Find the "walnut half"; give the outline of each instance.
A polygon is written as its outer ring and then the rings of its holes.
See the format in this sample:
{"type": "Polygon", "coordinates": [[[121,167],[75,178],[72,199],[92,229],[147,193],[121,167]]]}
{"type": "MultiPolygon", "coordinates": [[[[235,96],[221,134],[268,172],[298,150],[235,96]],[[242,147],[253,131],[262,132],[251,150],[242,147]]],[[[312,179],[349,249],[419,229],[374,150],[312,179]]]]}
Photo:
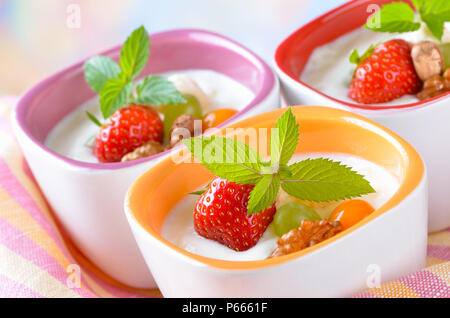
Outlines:
{"type": "Polygon", "coordinates": [[[444,58],[440,46],[436,43],[429,41],[423,41],[413,45],[411,53],[415,69],[420,79],[424,81],[436,75],[440,75],[444,70],[444,58]]]}
{"type": "Polygon", "coordinates": [[[122,157],[121,161],[123,162],[135,160],[151,156],[157,154],[166,150],[164,146],[160,143],[155,141],[149,141],[137,148],[133,151],[129,153],[122,157]]]}
{"type": "Polygon", "coordinates": [[[185,138],[189,138],[194,136],[195,122],[196,118],[191,115],[183,114],[177,118],[173,123],[169,134],[170,138],[170,147],[176,146],[181,140],[185,138]]]}
{"type": "Polygon", "coordinates": [[[315,221],[303,220],[299,228],[294,229],[285,234],[277,240],[278,248],[274,250],[269,258],[281,256],[296,252],[319,243],[333,236],[342,231],[342,226],[340,222],[330,222],[326,220],[315,221]]]}

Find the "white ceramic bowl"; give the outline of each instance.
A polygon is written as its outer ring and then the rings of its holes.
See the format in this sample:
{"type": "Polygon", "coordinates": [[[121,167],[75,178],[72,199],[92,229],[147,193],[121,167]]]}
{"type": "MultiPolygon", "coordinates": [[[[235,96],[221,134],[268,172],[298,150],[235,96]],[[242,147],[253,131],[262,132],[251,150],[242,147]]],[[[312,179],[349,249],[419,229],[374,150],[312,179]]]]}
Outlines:
{"type": "Polygon", "coordinates": [[[333,10],[303,26],[283,41],[277,49],[275,56],[275,69],[280,79],[285,96],[289,104],[309,104],[333,107],[354,112],[376,121],[398,133],[415,147],[423,157],[427,165],[430,182],[429,223],[429,231],[433,232],[450,226],[450,196],[448,192],[450,185],[450,146],[448,146],[448,136],[450,136],[450,104],[449,93],[426,101],[406,105],[386,107],[351,104],[328,96],[312,88],[300,80],[301,75],[310,55],[314,49],[364,25],[370,13],[367,6],[375,4],[382,5],[393,0],[357,0],[349,2],[338,8],[333,10]]]}
{"type": "MultiPolygon", "coordinates": [[[[190,192],[205,184],[214,177],[202,165],[195,163],[175,164],[172,158],[167,158],[140,177],[132,186],[128,192],[125,204],[126,215],[142,253],[163,295],[169,297],[328,297],[349,296],[368,287],[367,281],[371,282],[374,275],[384,282],[423,268],[425,264],[427,241],[427,185],[424,165],[415,150],[402,139],[382,126],[355,114],[330,108],[301,106],[292,108],[300,126],[301,140],[295,153],[326,152],[337,152],[360,156],[382,166],[392,173],[400,182],[400,187],[390,200],[362,221],[328,240],[298,252],[280,257],[257,261],[225,261],[199,256],[186,251],[165,240],[160,233],[165,219],[175,205],[190,192]]],[[[236,128],[258,127],[270,129],[284,112],[280,109],[250,118],[230,126],[236,128]]]]}
{"type": "MultiPolygon", "coordinates": [[[[83,163],[61,156],[45,147],[45,138],[51,130],[62,118],[84,102],[91,99],[94,95],[85,82],[81,62],[43,81],[26,93],[18,104],[12,117],[15,133],[25,156],[40,186],[59,220],[78,248],[103,271],[120,282],[137,288],[152,288],[157,287],[136,245],[123,213],[123,199],[127,189],[134,179],[166,156],[167,152],[143,159],[126,163],[102,164],[83,163]]],[[[241,45],[219,35],[204,31],[194,30],[178,30],[151,35],[152,45],[152,59],[142,74],[157,73],[187,69],[210,69],[231,77],[251,89],[255,94],[255,98],[224,125],[234,120],[279,107],[279,88],[277,79],[271,69],[259,58],[241,45]]],[[[119,56],[120,46],[103,53],[117,60],[119,56]]]]}

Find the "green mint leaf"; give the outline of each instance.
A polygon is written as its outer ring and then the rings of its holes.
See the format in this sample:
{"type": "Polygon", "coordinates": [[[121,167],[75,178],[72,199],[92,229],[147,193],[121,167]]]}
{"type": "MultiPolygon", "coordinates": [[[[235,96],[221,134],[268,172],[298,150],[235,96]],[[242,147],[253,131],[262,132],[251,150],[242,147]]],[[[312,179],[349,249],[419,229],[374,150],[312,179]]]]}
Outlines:
{"type": "Polygon", "coordinates": [[[109,118],[115,111],[125,106],[125,104],[132,92],[132,88],[133,84],[129,81],[125,81],[122,79],[118,79],[112,78],[106,82],[102,89],[100,93],[100,103],[101,111],[105,119],[109,118]]]}
{"type": "Polygon", "coordinates": [[[258,152],[250,147],[240,140],[228,138],[212,136],[204,136],[182,140],[191,152],[194,157],[198,160],[209,170],[217,176],[236,183],[253,185],[257,183],[263,176],[261,172],[262,166],[262,160],[258,152]]]}
{"type": "Polygon", "coordinates": [[[347,199],[375,192],[367,180],[361,175],[355,172],[348,167],[338,162],[322,158],[317,159],[308,159],[294,164],[290,166],[292,177],[281,181],[281,186],[288,194],[304,200],[319,202],[323,202],[347,199]]]}
{"type": "Polygon", "coordinates": [[[95,56],[90,59],[84,64],[84,72],[86,81],[89,85],[95,92],[100,93],[103,86],[110,78],[118,78],[120,73],[120,67],[111,59],[107,57],[103,56],[95,56]]]}
{"type": "Polygon", "coordinates": [[[432,15],[428,15],[426,16],[422,16],[422,19],[425,23],[430,31],[437,39],[441,40],[444,32],[444,21],[439,18],[438,16],[432,15]]]}
{"type": "Polygon", "coordinates": [[[178,104],[186,103],[186,101],[179,91],[175,87],[172,82],[162,76],[151,75],[146,77],[137,84],[136,91],[137,96],[136,101],[138,103],[150,105],[178,104]]]}
{"type": "Polygon", "coordinates": [[[247,208],[248,208],[248,215],[252,215],[264,210],[270,206],[275,200],[279,191],[280,185],[280,176],[277,174],[272,174],[270,175],[264,175],[256,184],[250,195],[247,208]]]}
{"type": "Polygon", "coordinates": [[[407,4],[403,2],[394,2],[384,5],[375,15],[375,17],[366,23],[363,27],[370,30],[378,32],[382,32],[401,33],[406,32],[415,31],[419,29],[421,25],[420,23],[415,21],[415,14],[412,8],[407,4]]]}
{"type": "Polygon", "coordinates": [[[450,1],[444,0],[428,0],[422,2],[419,10],[418,10],[421,18],[431,32],[437,39],[441,40],[444,32],[444,22],[450,21],[450,1]]]}
{"type": "Polygon", "coordinates": [[[272,130],[271,135],[271,143],[270,147],[271,155],[271,162],[272,166],[278,166],[281,164],[287,164],[294,153],[298,143],[299,135],[299,126],[296,121],[296,119],[292,112],[290,106],[287,111],[280,117],[275,126],[272,130]]]}
{"type": "Polygon", "coordinates": [[[361,59],[360,60],[360,56],[359,53],[357,49],[354,49],[351,54],[349,58],[350,63],[358,65],[359,64],[361,59]]]}
{"type": "Polygon", "coordinates": [[[86,113],[89,119],[96,125],[100,127],[102,127],[103,126],[99,120],[92,114],[90,112],[86,111],[86,113]]]}
{"type": "Polygon", "coordinates": [[[412,2],[417,11],[421,10],[419,9],[425,4],[423,3],[427,0],[412,0],[412,2]]]}
{"type": "Polygon", "coordinates": [[[371,56],[373,53],[375,49],[376,45],[371,45],[363,54],[361,57],[358,52],[357,49],[353,50],[349,58],[350,63],[358,65],[367,58],[371,56]]]}
{"type": "Polygon", "coordinates": [[[444,58],[445,65],[445,69],[449,68],[450,66],[450,43],[443,43],[439,45],[441,46],[440,47],[444,58]]]}
{"type": "Polygon", "coordinates": [[[149,58],[150,48],[150,40],[148,36],[148,33],[144,26],[142,26],[137,29],[128,37],[121,50],[120,59],[120,67],[125,78],[130,80],[135,78],[141,73],[145,66],[149,58]]]}
{"type": "Polygon", "coordinates": [[[201,189],[203,190],[200,190],[188,193],[188,194],[193,195],[201,195],[208,190],[204,189],[201,189]]]}
{"type": "Polygon", "coordinates": [[[85,147],[88,148],[92,148],[90,149],[94,148],[95,144],[96,136],[98,135],[92,135],[92,136],[88,138],[84,144],[85,147]]]}

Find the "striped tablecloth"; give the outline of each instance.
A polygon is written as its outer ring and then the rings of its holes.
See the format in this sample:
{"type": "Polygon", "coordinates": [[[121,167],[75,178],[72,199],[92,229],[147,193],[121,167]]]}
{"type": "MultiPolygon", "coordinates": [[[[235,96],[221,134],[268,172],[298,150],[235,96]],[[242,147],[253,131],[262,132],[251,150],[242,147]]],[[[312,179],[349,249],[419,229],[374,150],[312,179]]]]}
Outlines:
{"type": "MultiPolygon", "coordinates": [[[[158,290],[136,290],[119,284],[108,277],[81,255],[71,243],[66,240],[30,171],[13,136],[9,120],[9,114],[15,102],[15,98],[1,98],[0,103],[0,297],[160,297],[158,290]]],[[[450,229],[429,235],[427,268],[357,295],[355,297],[450,297],[450,229]]]]}

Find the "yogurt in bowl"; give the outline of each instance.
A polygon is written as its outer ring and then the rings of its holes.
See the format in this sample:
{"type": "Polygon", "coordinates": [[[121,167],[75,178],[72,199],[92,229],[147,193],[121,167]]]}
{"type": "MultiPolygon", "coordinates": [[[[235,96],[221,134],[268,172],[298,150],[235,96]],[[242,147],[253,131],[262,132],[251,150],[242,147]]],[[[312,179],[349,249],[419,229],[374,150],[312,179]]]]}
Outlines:
{"type": "MultiPolygon", "coordinates": [[[[268,258],[277,247],[277,242],[278,238],[273,225],[269,225],[263,235],[255,246],[245,251],[236,251],[226,246],[214,241],[200,236],[195,230],[194,226],[193,213],[198,197],[191,195],[179,202],[170,213],[167,217],[163,226],[161,235],[168,241],[181,248],[191,253],[206,257],[224,260],[235,261],[247,261],[262,260],[268,258]]],[[[374,209],[378,209],[390,199],[398,189],[399,185],[398,180],[382,167],[360,157],[337,153],[329,154],[317,154],[312,153],[308,154],[296,155],[291,159],[291,163],[314,158],[325,158],[345,164],[366,178],[370,182],[376,193],[363,195],[360,199],[370,204],[374,209]]],[[[339,201],[316,204],[309,202],[301,202],[306,204],[316,211],[321,218],[327,218],[332,214],[333,210],[346,200],[339,200],[339,201]]],[[[282,190],[277,197],[275,203],[277,208],[281,208],[282,206],[291,202],[297,202],[296,198],[291,196],[282,190]]]]}
{"type": "MultiPolygon", "coordinates": [[[[420,152],[429,168],[430,186],[429,217],[429,231],[436,231],[450,226],[450,213],[444,208],[450,204],[450,198],[446,193],[450,178],[450,169],[446,164],[450,155],[450,148],[438,146],[446,143],[446,137],[450,132],[447,119],[450,115],[450,110],[447,106],[448,92],[425,100],[418,100],[416,96],[407,94],[400,98],[382,104],[362,104],[348,97],[350,84],[355,67],[348,62],[353,49],[358,49],[361,55],[371,44],[396,38],[400,38],[414,43],[430,39],[436,41],[423,26],[415,32],[399,34],[388,34],[372,32],[362,28],[373,13],[374,5],[381,7],[394,1],[388,0],[380,0],[374,1],[358,0],[349,2],[321,16],[298,29],[280,44],[275,53],[275,69],[280,78],[287,101],[291,104],[315,104],[333,107],[354,112],[374,120],[393,130],[407,140],[420,152]],[[318,61],[326,56],[332,60],[318,61]]],[[[442,40],[448,42],[448,34],[445,30],[442,40]]],[[[410,5],[409,1],[402,1],[410,5]]]]}
{"type": "MultiPolygon", "coordinates": [[[[101,163],[95,160],[90,149],[85,147],[86,138],[73,135],[72,128],[85,133],[88,139],[100,129],[87,120],[83,107],[91,107],[98,112],[95,92],[87,85],[83,68],[84,62],[80,62],[46,79],[34,87],[21,98],[12,116],[14,131],[25,156],[39,185],[68,236],[85,256],[112,278],[127,285],[139,288],[155,288],[156,284],[141,255],[123,214],[123,199],[127,189],[135,178],[167,156],[168,150],[145,158],[124,162],[101,163]],[[55,130],[72,137],[60,146],[50,142],[56,140],[56,133],[49,137],[55,130]],[[82,146],[81,155],[72,148],[82,146]]],[[[151,60],[142,71],[141,76],[155,74],[171,76],[185,72],[195,80],[198,72],[202,73],[206,80],[209,76],[215,76],[219,85],[223,80],[235,89],[237,81],[244,92],[241,104],[234,106],[237,113],[220,125],[225,125],[237,119],[279,107],[279,89],[277,80],[268,65],[250,51],[233,41],[217,34],[199,30],[174,30],[150,35],[151,43],[151,60]],[[247,97],[248,89],[253,97],[247,97]]],[[[116,47],[101,54],[115,61],[119,60],[121,47],[116,47]]],[[[217,93],[217,99],[223,93],[229,93],[224,90],[217,93]]],[[[235,96],[228,101],[236,102],[235,96]]],[[[203,93],[208,94],[206,86],[203,93]]]]}
{"type": "MultiPolygon", "coordinates": [[[[211,182],[210,187],[218,187],[214,183],[215,177],[204,165],[189,161],[178,163],[171,158],[167,158],[138,178],[128,191],[125,203],[125,213],[138,245],[162,292],[165,297],[338,297],[349,296],[366,288],[367,269],[370,264],[377,264],[383,269],[382,282],[422,268],[425,259],[427,235],[426,226],[426,174],[419,155],[401,138],[379,125],[358,115],[330,108],[314,106],[299,106],[291,108],[299,125],[300,139],[293,161],[326,156],[342,160],[370,178],[372,168],[377,175],[381,168],[380,182],[393,187],[386,187],[385,197],[380,199],[380,206],[345,229],[345,217],[339,217],[339,210],[331,206],[324,207],[323,216],[334,210],[327,220],[311,213],[305,202],[293,202],[303,204],[303,213],[310,219],[302,219],[299,231],[315,228],[325,229],[320,241],[312,242],[296,251],[289,252],[284,239],[267,259],[273,245],[265,248],[265,243],[270,241],[270,236],[262,237],[250,259],[251,248],[234,253],[217,248],[216,241],[202,237],[201,252],[198,251],[198,238],[192,238],[193,229],[189,224],[192,219],[178,222],[171,217],[177,213],[192,213],[193,198],[188,194],[211,182]],[[172,225],[186,233],[181,235],[197,245],[197,251],[192,250],[176,240],[176,233],[169,234],[172,225]],[[238,255],[245,255],[246,260],[239,259],[238,255]]],[[[256,128],[260,143],[254,148],[266,145],[264,129],[270,130],[285,110],[277,110],[256,116],[231,125],[227,128],[243,129],[236,137],[248,128],[256,128]]],[[[276,209],[272,224],[275,232],[279,225],[276,220],[286,201],[281,201],[282,206],[276,209]]],[[[246,227],[245,220],[240,218],[233,225],[240,230],[246,227]]],[[[370,181],[373,187],[382,187],[375,178],[370,181]]],[[[295,239],[298,233],[295,228],[280,237],[292,233],[295,239]]],[[[261,216],[273,211],[270,205],[261,216]]],[[[182,158],[184,149],[180,149],[177,153],[182,158]]],[[[225,129],[221,129],[215,134],[225,134],[225,129]]],[[[312,207],[320,212],[322,205],[312,207]]],[[[237,209],[231,213],[236,217],[237,209]]],[[[370,203],[377,207],[376,201],[370,203]]]]}
{"type": "MultiPolygon", "coordinates": [[[[160,74],[176,85],[181,93],[192,95],[198,100],[201,106],[201,111],[206,114],[218,109],[233,109],[237,112],[252,101],[255,96],[254,92],[247,87],[230,77],[215,71],[204,69],[206,70],[183,70],[160,74]]],[[[98,160],[94,154],[93,149],[95,137],[100,129],[90,121],[86,115],[86,111],[99,118],[101,117],[98,97],[86,102],[62,119],[52,130],[46,138],[45,144],[48,148],[61,155],[78,161],[94,163],[98,163],[98,160]]]]}

